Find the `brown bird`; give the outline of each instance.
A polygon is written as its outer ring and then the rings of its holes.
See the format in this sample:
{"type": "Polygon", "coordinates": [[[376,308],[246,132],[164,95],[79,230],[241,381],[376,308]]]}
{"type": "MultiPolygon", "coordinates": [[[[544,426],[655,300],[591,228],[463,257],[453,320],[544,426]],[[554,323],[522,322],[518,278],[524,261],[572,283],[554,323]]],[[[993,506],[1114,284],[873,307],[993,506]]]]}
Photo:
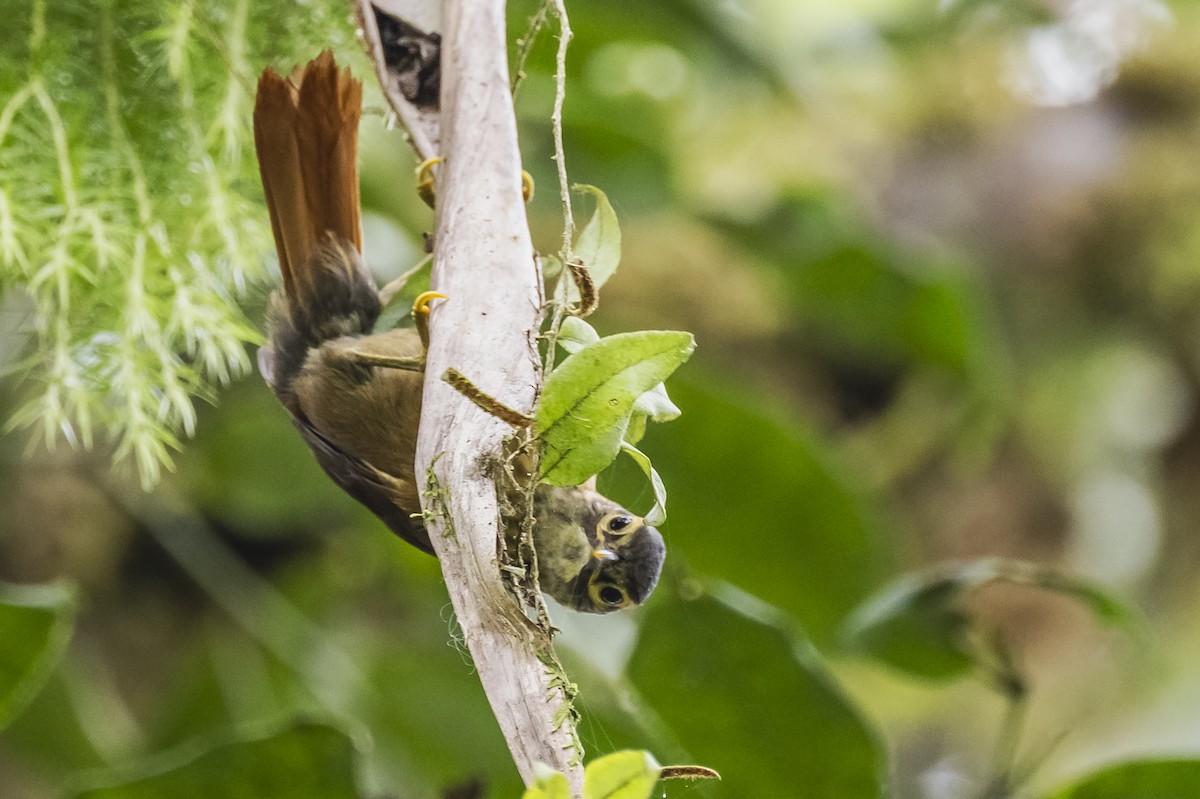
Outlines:
{"type": "MultiPolygon", "coordinates": [[[[413,328],[372,333],[382,308],[379,291],[363,263],[356,144],[363,86],[345,70],[339,71],[328,50],[286,79],[268,68],[260,78],[254,114],[256,150],[283,279],[283,290],[272,293],[268,315],[269,343],[259,351],[259,368],[326,473],[347,493],[367,507],[401,538],[427,552],[433,552],[420,516],[419,485],[413,470],[423,387],[424,343],[413,328]]],[[[561,488],[542,485],[534,493],[534,537],[542,590],[563,604],[580,611],[602,613],[644,602],[656,585],[666,550],[659,532],[612,501],[584,487],[561,488]]]]}

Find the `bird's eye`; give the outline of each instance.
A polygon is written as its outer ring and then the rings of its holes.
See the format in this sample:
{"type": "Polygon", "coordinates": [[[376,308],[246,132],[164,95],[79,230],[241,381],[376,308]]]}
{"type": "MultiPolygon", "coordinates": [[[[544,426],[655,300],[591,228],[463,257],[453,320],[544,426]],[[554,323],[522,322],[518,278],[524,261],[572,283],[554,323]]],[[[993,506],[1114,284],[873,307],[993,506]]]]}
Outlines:
{"type": "Polygon", "coordinates": [[[605,604],[609,606],[616,607],[622,605],[626,600],[624,593],[619,589],[613,586],[604,586],[598,592],[600,600],[605,604]]]}
{"type": "Polygon", "coordinates": [[[630,531],[634,524],[634,518],[628,514],[618,513],[610,516],[605,519],[603,526],[606,532],[613,535],[622,535],[630,531]]]}
{"type": "Polygon", "coordinates": [[[591,608],[597,612],[605,612],[626,607],[633,604],[625,590],[617,584],[606,581],[593,580],[588,586],[591,608]]]}

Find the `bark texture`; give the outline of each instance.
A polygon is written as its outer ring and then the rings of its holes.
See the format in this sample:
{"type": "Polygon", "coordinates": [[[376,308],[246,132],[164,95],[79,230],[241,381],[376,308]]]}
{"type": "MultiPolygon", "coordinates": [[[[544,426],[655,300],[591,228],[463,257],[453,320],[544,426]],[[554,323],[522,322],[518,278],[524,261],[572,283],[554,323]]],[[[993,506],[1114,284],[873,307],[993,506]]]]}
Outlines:
{"type": "Polygon", "coordinates": [[[577,764],[573,721],[562,705],[569,700],[547,659],[554,660],[548,634],[528,620],[502,584],[498,564],[498,543],[502,534],[494,466],[511,428],[452,389],[440,378],[452,367],[506,406],[531,413],[541,377],[536,335],[541,315],[542,294],[521,191],[521,166],[516,125],[508,79],[504,2],[500,0],[445,0],[440,111],[443,161],[437,172],[437,220],[432,288],[450,297],[433,309],[416,472],[427,480],[423,504],[430,533],[462,632],[489,700],[523,779],[530,784],[537,761],[567,773],[578,796],[583,772],[577,764]]]}

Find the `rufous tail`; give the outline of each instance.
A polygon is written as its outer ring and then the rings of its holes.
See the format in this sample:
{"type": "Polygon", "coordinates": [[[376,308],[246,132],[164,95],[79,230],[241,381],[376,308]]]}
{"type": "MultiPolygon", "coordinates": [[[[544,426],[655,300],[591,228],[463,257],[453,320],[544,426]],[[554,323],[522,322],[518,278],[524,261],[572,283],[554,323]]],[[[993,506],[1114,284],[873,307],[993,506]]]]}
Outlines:
{"type": "Polygon", "coordinates": [[[325,51],[286,80],[269,68],[260,77],[253,118],[256,150],[289,307],[295,319],[297,306],[309,313],[329,303],[327,277],[353,278],[349,275],[322,276],[321,271],[339,268],[333,261],[343,261],[343,268],[354,269],[362,247],[357,158],[357,133],[361,110],[362,84],[351,77],[348,69],[339,70],[330,51],[325,51]],[[331,249],[354,248],[348,259],[323,257],[331,249]]]}

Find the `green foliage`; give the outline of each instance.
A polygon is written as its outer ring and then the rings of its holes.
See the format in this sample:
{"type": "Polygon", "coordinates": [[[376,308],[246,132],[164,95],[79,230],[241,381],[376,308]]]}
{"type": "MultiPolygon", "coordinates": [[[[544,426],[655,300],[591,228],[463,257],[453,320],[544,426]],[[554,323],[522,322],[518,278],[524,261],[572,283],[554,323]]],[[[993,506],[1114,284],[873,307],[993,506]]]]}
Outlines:
{"type": "MultiPolygon", "coordinates": [[[[583,799],[648,799],[659,779],[661,768],[649,753],[640,751],[621,751],[602,757],[585,765],[583,799]]],[[[557,772],[549,770],[539,774],[534,784],[523,795],[523,799],[570,799],[571,793],[567,777],[557,772]]]]}
{"type": "Polygon", "coordinates": [[[694,349],[694,340],[689,333],[664,331],[641,331],[614,335],[599,340],[570,355],[551,374],[546,382],[535,413],[535,428],[543,449],[541,480],[554,485],[578,485],[607,466],[618,454],[636,402],[640,396],[663,381],[688,358],[694,349]]]}
{"type": "MultiPolygon", "coordinates": [[[[644,435],[648,421],[665,422],[678,418],[682,411],[671,401],[662,382],[638,396],[633,405],[620,447],[634,462],[646,477],[654,496],[654,506],[644,516],[648,524],[655,525],[663,523],[666,518],[666,489],[661,477],[654,468],[649,457],[634,446],[644,435]]],[[[564,319],[557,338],[558,345],[568,353],[573,354],[599,341],[599,334],[587,323],[575,316],[569,316],[564,319]]]]}
{"type": "Polygon", "coordinates": [[[801,799],[875,799],[881,796],[884,769],[882,749],[876,735],[841,692],[820,659],[786,616],[726,587],[708,593],[691,585],[662,587],[646,614],[627,672],[649,715],[669,727],[689,757],[715,769],[722,775],[721,783],[706,783],[698,789],[713,797],[786,796],[801,799]]]}
{"type": "Polygon", "coordinates": [[[19,587],[0,584],[0,730],[25,709],[52,674],[65,650],[73,628],[75,605],[73,594],[61,586],[19,587]]]}
{"type": "Polygon", "coordinates": [[[957,677],[969,673],[974,665],[967,638],[969,619],[962,605],[966,588],[953,576],[908,576],[897,581],[859,608],[849,622],[846,636],[850,645],[908,673],[929,678],[957,677]]]}
{"type": "Polygon", "coordinates": [[[139,766],[120,770],[99,785],[82,789],[75,794],[77,799],[155,799],[159,797],[178,799],[207,799],[218,796],[234,799],[257,799],[261,797],[286,797],[290,799],[357,799],[360,795],[356,786],[355,772],[358,748],[346,733],[332,726],[310,722],[300,722],[266,737],[252,736],[211,745],[187,745],[139,766]]]}
{"type": "MultiPolygon", "coordinates": [[[[661,380],[647,382],[647,376],[661,371],[664,379],[689,357],[695,342],[686,334],[668,334],[643,331],[601,341],[599,334],[578,316],[551,317],[551,338],[570,355],[559,369],[553,370],[545,384],[534,419],[543,451],[543,480],[552,484],[573,485],[585,481],[609,465],[620,451],[627,453],[649,481],[655,502],[644,518],[648,524],[659,525],[666,521],[666,486],[647,455],[635,447],[644,435],[648,421],[664,422],[677,418],[681,412],[670,400],[661,380]],[[675,335],[676,343],[671,345],[669,335],[675,335]]],[[[572,188],[591,195],[597,204],[593,215],[574,239],[571,257],[583,264],[594,293],[610,279],[619,265],[621,245],[620,223],[605,193],[596,187],[579,183],[572,188]]],[[[558,305],[560,315],[570,304],[581,302],[580,287],[570,276],[562,273],[562,263],[553,258],[561,288],[565,284],[566,296],[558,305]]],[[[548,368],[552,367],[555,353],[549,353],[548,368]]]]}
{"type": "MultiPolygon", "coordinates": [[[[604,192],[594,186],[576,183],[573,190],[591,195],[596,203],[595,211],[575,238],[572,253],[584,263],[595,287],[600,288],[611,278],[619,265],[621,252],[621,234],[616,214],[604,192]]],[[[568,302],[577,302],[579,298],[577,286],[568,284],[568,302]]]]}
{"type": "Polygon", "coordinates": [[[523,795],[522,799],[570,799],[571,795],[570,785],[566,776],[553,770],[548,769],[543,773],[539,774],[534,783],[523,795]]]}
{"type": "Polygon", "coordinates": [[[1129,762],[1102,769],[1096,773],[1082,779],[1070,787],[1051,792],[1046,799],[1190,799],[1196,795],[1197,788],[1200,784],[1200,759],[1165,759],[1129,762]]]}
{"type": "Polygon", "coordinates": [[[991,652],[981,652],[976,642],[987,639],[965,607],[972,594],[992,582],[1001,581],[1049,590],[1079,601],[1103,624],[1118,626],[1135,633],[1140,628],[1132,611],[1118,598],[1092,582],[1048,566],[1000,558],[990,558],[969,563],[946,566],[921,574],[904,576],[864,603],[846,624],[847,644],[914,676],[937,679],[962,676],[976,669],[988,669],[991,652]]]}
{"type": "Polygon", "coordinates": [[[648,799],[659,779],[661,767],[648,752],[626,751],[611,754],[594,761],[585,768],[584,787],[584,799],[648,799]]]}
{"type": "Polygon", "coordinates": [[[569,316],[564,319],[558,334],[557,344],[568,353],[574,353],[598,341],[600,337],[594,328],[586,322],[576,316],[569,316]]]}
{"type": "Polygon", "coordinates": [[[672,524],[691,567],[704,574],[715,574],[795,616],[819,645],[830,641],[843,618],[878,582],[887,557],[879,533],[873,499],[825,440],[804,424],[779,414],[749,387],[731,388],[714,372],[689,369],[689,375],[673,382],[672,393],[688,412],[669,426],[670,436],[651,433],[656,466],[671,480],[672,524]]]}
{"type": "Polygon", "coordinates": [[[660,383],[640,396],[635,403],[624,440],[630,444],[637,444],[644,436],[648,421],[661,423],[677,419],[681,414],[681,410],[670,400],[664,384],[660,383]]]}
{"type": "Polygon", "coordinates": [[[621,450],[631,458],[644,473],[650,484],[654,498],[654,504],[651,510],[644,514],[644,518],[647,524],[654,525],[661,525],[666,519],[666,489],[661,477],[654,468],[648,456],[626,441],[621,443],[621,450]]]}
{"type": "Polygon", "coordinates": [[[3,0],[0,11],[7,30],[0,48],[0,289],[29,308],[17,369],[26,376],[24,400],[6,428],[31,428],[39,442],[91,448],[99,438],[113,442],[117,460],[135,463],[144,487],[155,484],[180,439],[196,430],[195,398],[213,399],[215,388],[250,370],[246,347],[260,338],[237,305],[250,283],[260,279],[271,239],[261,206],[249,130],[254,85],[260,67],[273,62],[285,70],[298,53],[352,43],[345,12],[333,2],[310,5],[306,14],[280,13],[279,7],[242,0],[148,2],[3,0]]]}
{"type": "MultiPolygon", "coordinates": [[[[622,213],[621,275],[608,281],[594,323],[602,332],[648,327],[692,330],[704,345],[670,389],[688,413],[674,426],[646,425],[644,447],[672,484],[665,583],[645,609],[596,619],[553,613],[584,719],[579,731],[593,755],[630,747],[682,762],[709,750],[727,785],[659,785],[664,796],[791,796],[862,750],[861,736],[812,741],[809,729],[845,730],[827,690],[808,708],[812,674],[835,677],[887,734],[893,792],[1081,797],[1188,796],[1199,778],[1190,760],[1116,765],[1049,793],[1017,784],[1038,764],[1037,786],[1062,785],[1062,769],[1120,749],[1188,746],[1186,708],[1196,683],[1195,513],[1198,254],[1196,9],[1178,2],[1135,63],[1104,70],[1122,79],[1096,103],[1048,111],[1016,102],[1005,89],[1021,45],[1120,3],[1074,4],[1069,12],[1022,0],[903,3],[615,1],[573,5],[565,124],[571,176],[608,188],[622,213]],[[1038,559],[1060,554],[1148,609],[1163,670],[1128,664],[1086,617],[1034,591],[999,590],[971,605],[1029,648],[1026,703],[1011,702],[999,736],[991,687],[963,680],[946,694],[839,651],[836,633],[860,604],[869,651],[912,672],[949,676],[998,651],[954,633],[969,575],[917,575],[861,606],[893,559],[915,564],[993,551],[1038,559]],[[682,565],[772,602],[787,619],[724,596],[676,597],[682,565]],[[1098,528],[1092,494],[1125,485],[1098,528]],[[797,622],[828,657],[794,656],[797,622]],[[782,760],[812,746],[819,762],[782,760]]],[[[0,452],[0,572],[45,580],[45,551],[88,592],[84,642],[0,739],[0,795],[105,762],[139,759],[218,729],[330,707],[369,728],[375,746],[359,764],[373,795],[433,797],[477,774],[497,797],[520,795],[517,774],[453,627],[436,563],[392,540],[315,467],[261,381],[251,380],[197,413],[198,446],[183,453],[176,486],[196,508],[173,518],[190,533],[168,562],[140,519],[80,501],[113,485],[76,462],[29,465],[0,452]],[[222,548],[235,571],[173,560],[222,548]]],[[[242,106],[263,63],[285,68],[329,43],[353,54],[343,2],[247,4],[245,37],[233,35],[234,2],[48,2],[42,61],[28,57],[35,3],[0,0],[0,107],[38,72],[62,122],[79,197],[113,199],[100,218],[137,219],[98,91],[103,9],[116,21],[121,113],[176,256],[190,251],[190,221],[176,197],[204,197],[204,172],[190,172],[178,85],[165,65],[169,38],[146,35],[190,18],[189,50],[198,119],[207,132],[243,39],[242,106]]],[[[6,292],[0,318],[29,320],[20,363],[12,337],[0,330],[0,360],[15,370],[30,365],[23,402],[42,396],[56,349],[49,283],[29,294],[22,252],[52,244],[65,216],[55,140],[37,99],[29,93],[0,152],[0,282],[6,292]],[[44,214],[15,216],[17,199],[44,214]]],[[[418,242],[429,213],[398,175],[412,157],[389,133],[364,147],[365,204],[418,242]]],[[[114,358],[132,246],[92,283],[69,283],[71,324],[89,330],[67,347],[114,358]]],[[[523,163],[545,187],[554,171],[548,127],[554,36],[543,34],[532,50],[520,98],[523,163]]],[[[617,457],[600,487],[632,508],[650,504],[652,491],[636,461],[617,457]]],[[[1123,628],[1124,606],[1094,584],[1069,581],[1058,589],[1123,628]]],[[[536,241],[559,240],[558,193],[542,190],[528,207],[536,241]]],[[[571,353],[601,339],[589,325],[568,316],[558,342],[571,353]]],[[[635,400],[624,441],[637,443],[655,388],[635,400]]],[[[233,192],[257,192],[245,136],[233,192]]],[[[512,1],[509,31],[520,31],[540,0],[512,1]]],[[[170,300],[168,281],[149,277],[144,296],[170,300]]],[[[230,172],[217,136],[207,140],[216,170],[230,172]]],[[[77,235],[66,242],[82,261],[98,247],[77,235]]],[[[1,418],[11,417],[14,397],[0,389],[1,418]]],[[[403,318],[411,301],[398,295],[389,311],[403,318]]],[[[1056,583],[1052,572],[1015,579],[1056,583]]]]}

